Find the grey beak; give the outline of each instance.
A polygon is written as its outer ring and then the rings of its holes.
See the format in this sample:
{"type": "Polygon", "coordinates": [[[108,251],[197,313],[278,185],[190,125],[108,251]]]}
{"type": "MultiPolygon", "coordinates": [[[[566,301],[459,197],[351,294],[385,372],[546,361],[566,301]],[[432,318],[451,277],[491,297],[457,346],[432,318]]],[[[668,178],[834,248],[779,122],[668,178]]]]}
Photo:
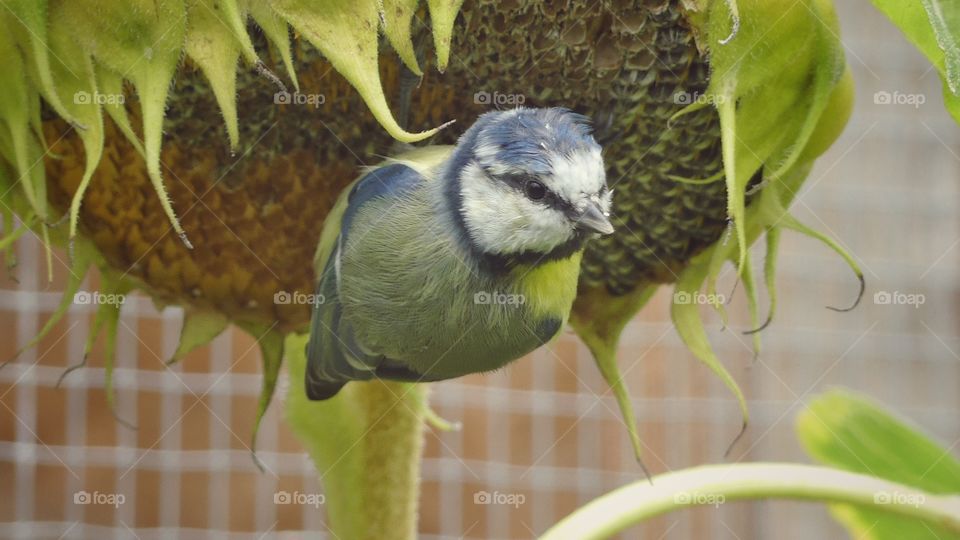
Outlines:
{"type": "Polygon", "coordinates": [[[598,233],[604,235],[613,233],[614,229],[610,221],[601,208],[597,203],[591,202],[586,207],[574,220],[576,227],[581,230],[598,233]]]}

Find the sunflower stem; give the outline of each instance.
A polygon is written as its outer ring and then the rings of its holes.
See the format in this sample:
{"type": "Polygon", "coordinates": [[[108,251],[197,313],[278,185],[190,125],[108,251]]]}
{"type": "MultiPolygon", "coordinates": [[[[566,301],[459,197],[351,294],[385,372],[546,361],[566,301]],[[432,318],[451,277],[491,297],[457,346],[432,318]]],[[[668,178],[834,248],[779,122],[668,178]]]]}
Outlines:
{"type": "Polygon", "coordinates": [[[377,381],[348,383],[334,398],[321,402],[309,401],[304,392],[305,336],[289,336],[286,346],[288,370],[291,382],[286,409],[287,420],[293,431],[308,450],[324,488],[327,524],[334,538],[365,540],[395,539],[410,540],[416,539],[420,464],[422,452],[426,393],[424,385],[377,381]]]}

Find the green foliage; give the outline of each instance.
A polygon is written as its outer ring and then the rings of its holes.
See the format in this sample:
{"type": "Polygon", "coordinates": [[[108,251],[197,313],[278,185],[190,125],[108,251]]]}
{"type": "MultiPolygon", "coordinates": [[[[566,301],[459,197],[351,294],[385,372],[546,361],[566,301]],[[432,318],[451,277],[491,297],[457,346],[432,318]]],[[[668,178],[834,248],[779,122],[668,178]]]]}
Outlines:
{"type": "MultiPolygon", "coordinates": [[[[208,78],[224,118],[229,146],[234,149],[240,144],[236,102],[236,73],[239,57],[265,71],[247,32],[248,17],[257,22],[280,55],[295,88],[299,88],[291,56],[288,25],[319,49],[356,89],[385,130],[398,140],[412,142],[427,138],[443,127],[417,133],[406,132],[394,119],[383,92],[379,71],[379,35],[381,30],[409,67],[419,74],[411,38],[410,25],[418,0],[190,0],[75,0],[52,3],[36,0],[0,0],[0,69],[6,74],[0,81],[0,156],[15,169],[31,213],[48,220],[44,168],[32,166],[43,159],[45,144],[40,128],[40,98],[77,129],[85,148],[85,173],[70,205],[70,238],[75,237],[82,198],[101,157],[104,141],[103,111],[107,112],[144,158],[152,185],[175,232],[190,246],[167,194],[160,164],[165,108],[172,81],[185,53],[208,78]],[[122,104],[125,79],[136,89],[141,107],[143,142],[138,139],[122,104]]],[[[451,30],[462,0],[429,0],[428,5],[434,25],[438,63],[443,69],[449,56],[451,30]]]]}
{"type": "Polygon", "coordinates": [[[928,0],[914,1],[892,0],[872,0],[873,4],[882,12],[904,33],[908,40],[918,48],[937,69],[943,82],[944,105],[956,121],[960,124],[960,4],[954,0],[928,0]]]}
{"type": "MultiPolygon", "coordinates": [[[[936,494],[960,494],[960,462],[945,449],[905,421],[897,418],[880,406],[861,396],[842,390],[836,390],[819,397],[797,418],[798,435],[807,452],[820,462],[855,472],[872,475],[936,494]]],[[[879,506],[897,502],[924,502],[897,492],[878,492],[875,496],[878,508],[837,505],[832,506],[833,514],[847,527],[852,537],[876,540],[929,539],[960,539],[960,532],[881,512],[879,506]]]]}
{"type": "Polygon", "coordinates": [[[234,0],[200,0],[187,7],[187,16],[190,23],[186,34],[185,51],[200,67],[209,81],[225,120],[231,150],[236,150],[239,143],[239,131],[235,96],[236,92],[236,82],[237,60],[242,52],[247,62],[253,64],[259,61],[245,28],[244,20],[234,0]]]}
{"type": "MultiPolygon", "coordinates": [[[[800,224],[785,210],[807,176],[812,161],[836,139],[846,122],[852,106],[852,81],[845,67],[832,3],[819,0],[704,0],[693,18],[702,37],[701,43],[710,53],[712,72],[707,101],[714,103],[720,119],[725,181],[727,186],[730,234],[692,260],[676,284],[672,318],[680,336],[694,355],[719,376],[738,400],[745,424],[749,416],[745,399],[736,382],[711,349],[697,301],[675,301],[705,297],[725,318],[722,295],[717,294],[717,280],[725,262],[732,262],[743,280],[754,325],[758,319],[757,290],[747,250],[764,232],[770,236],[764,274],[766,285],[773,286],[779,230],[785,226],[825,241],[835,250],[836,243],[800,224]],[[756,187],[748,184],[758,171],[762,171],[762,183],[756,187]],[[748,206],[747,189],[756,194],[748,206]],[[708,296],[698,295],[706,283],[708,296]]],[[[770,293],[771,302],[766,325],[773,316],[775,292],[770,293]]],[[[697,102],[677,115],[705,105],[697,102]]],[[[754,347],[759,349],[759,336],[754,335],[754,347]]],[[[840,250],[846,261],[853,260],[840,250]]]]}
{"type": "MultiPolygon", "coordinates": [[[[415,142],[435,134],[440,128],[433,129],[415,134],[406,132],[394,119],[385,98],[378,70],[379,48],[379,28],[383,19],[383,3],[369,0],[273,0],[272,8],[312,44],[319,49],[341,75],[349,81],[364,99],[373,114],[390,135],[403,142],[415,142]]],[[[409,52],[405,46],[403,52],[409,57],[409,52]]],[[[391,33],[396,40],[398,35],[391,33]]]]}

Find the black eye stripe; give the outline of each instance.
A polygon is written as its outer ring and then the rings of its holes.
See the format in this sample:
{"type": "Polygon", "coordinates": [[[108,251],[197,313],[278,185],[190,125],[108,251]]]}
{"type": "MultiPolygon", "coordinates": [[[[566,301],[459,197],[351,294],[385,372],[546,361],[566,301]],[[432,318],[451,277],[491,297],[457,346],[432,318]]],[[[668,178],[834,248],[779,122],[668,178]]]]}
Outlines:
{"type": "Polygon", "coordinates": [[[561,201],[560,197],[555,193],[542,181],[533,175],[505,175],[500,178],[514,189],[537,202],[542,202],[552,206],[557,202],[561,201]],[[530,197],[527,191],[529,183],[536,183],[543,187],[543,196],[539,198],[534,198],[530,197]]]}
{"type": "Polygon", "coordinates": [[[533,181],[538,182],[544,187],[545,193],[544,197],[531,201],[570,214],[574,212],[574,208],[572,204],[563,199],[548,187],[547,184],[534,175],[526,174],[511,174],[497,175],[493,174],[488,170],[484,169],[484,172],[490,177],[500,181],[506,184],[526,197],[525,187],[528,182],[533,181]]]}
{"type": "Polygon", "coordinates": [[[542,183],[536,176],[523,174],[510,174],[506,175],[502,175],[497,178],[515,189],[522,191],[528,182],[534,181],[542,183]]]}

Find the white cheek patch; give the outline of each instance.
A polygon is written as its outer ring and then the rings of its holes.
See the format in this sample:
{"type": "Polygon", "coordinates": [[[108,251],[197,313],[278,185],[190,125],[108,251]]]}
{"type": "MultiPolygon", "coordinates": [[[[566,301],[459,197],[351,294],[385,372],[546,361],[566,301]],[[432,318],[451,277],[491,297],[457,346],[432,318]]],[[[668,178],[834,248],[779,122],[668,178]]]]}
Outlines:
{"type": "Polygon", "coordinates": [[[586,195],[599,193],[605,183],[605,173],[600,148],[596,147],[591,149],[584,149],[567,156],[558,154],[551,155],[550,160],[552,173],[547,180],[549,188],[565,200],[572,202],[582,200],[586,195]]]}
{"type": "MultiPolygon", "coordinates": [[[[548,252],[570,239],[573,234],[573,226],[567,217],[559,210],[536,203],[514,190],[512,197],[519,200],[518,206],[521,206],[526,222],[516,243],[519,248],[513,251],[520,251],[529,250],[544,253],[548,252]]],[[[509,248],[504,252],[510,252],[509,248]]]]}
{"type": "Polygon", "coordinates": [[[461,210],[465,225],[473,241],[485,252],[504,254],[518,253],[526,251],[547,252],[568,240],[573,232],[569,220],[559,211],[531,201],[520,192],[501,182],[489,178],[476,163],[471,163],[464,168],[461,178],[461,210]]]}

